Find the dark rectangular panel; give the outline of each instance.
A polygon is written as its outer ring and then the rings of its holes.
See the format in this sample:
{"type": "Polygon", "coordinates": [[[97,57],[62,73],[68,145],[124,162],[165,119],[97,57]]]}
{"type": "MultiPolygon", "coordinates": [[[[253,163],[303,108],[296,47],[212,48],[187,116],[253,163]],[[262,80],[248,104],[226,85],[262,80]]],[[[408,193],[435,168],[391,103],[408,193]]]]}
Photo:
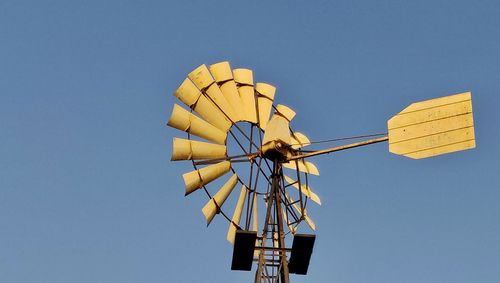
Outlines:
{"type": "Polygon", "coordinates": [[[231,270],[243,270],[250,271],[252,266],[253,259],[257,233],[253,231],[236,230],[234,245],[231,270]]]}
{"type": "Polygon", "coordinates": [[[290,258],[288,265],[290,273],[301,274],[303,275],[307,274],[309,264],[312,253],[315,240],[315,235],[305,234],[296,234],[293,239],[292,250],[290,258]]]}

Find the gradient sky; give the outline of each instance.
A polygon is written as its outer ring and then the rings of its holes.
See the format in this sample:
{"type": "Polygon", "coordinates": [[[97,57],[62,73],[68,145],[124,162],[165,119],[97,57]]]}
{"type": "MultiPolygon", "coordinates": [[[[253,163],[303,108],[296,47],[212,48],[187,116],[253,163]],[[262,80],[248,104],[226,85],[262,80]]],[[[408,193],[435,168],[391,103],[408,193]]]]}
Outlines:
{"type": "Polygon", "coordinates": [[[256,80],[270,82],[277,87],[276,101],[293,107],[298,114],[291,125],[316,140],[386,131],[386,120],[412,102],[472,90],[477,143],[477,149],[416,161],[388,153],[386,143],[314,158],[322,175],[311,180],[311,187],[322,197],[322,207],[311,205],[309,213],[319,228],[308,276],[292,276],[292,282],[500,282],[500,185],[499,114],[500,98],[500,1],[176,1],[0,1],[0,282],[252,282],[253,272],[230,272],[232,248],[225,240],[227,223],[218,217],[207,229],[201,210],[207,198],[200,192],[185,197],[181,174],[192,169],[187,163],[170,163],[171,137],[184,135],[165,126],[175,99],[172,94],[188,73],[198,65],[229,60],[233,67],[253,68],[256,80]]]}

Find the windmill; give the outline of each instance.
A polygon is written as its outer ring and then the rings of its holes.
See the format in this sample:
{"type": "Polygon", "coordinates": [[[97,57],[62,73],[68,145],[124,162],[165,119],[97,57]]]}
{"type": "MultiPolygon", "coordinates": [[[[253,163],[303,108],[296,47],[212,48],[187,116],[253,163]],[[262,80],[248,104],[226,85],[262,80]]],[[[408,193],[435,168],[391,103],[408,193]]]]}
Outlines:
{"type": "Polygon", "coordinates": [[[365,136],[372,139],[321,150],[306,150],[312,142],[301,132],[293,130],[290,124],[296,114],[290,107],[274,103],[276,88],[268,83],[255,83],[250,69],[231,69],[229,62],[221,62],[208,66],[202,65],[191,71],[174,94],[186,107],[175,104],[167,125],[187,133],[187,138],[173,138],[172,161],[185,160],[190,161],[194,170],[183,175],[186,196],[197,191],[204,191],[208,199],[202,210],[208,226],[217,214],[228,220],[227,240],[234,245],[231,270],[250,270],[256,262],[255,282],[289,282],[289,274],[306,274],[313,249],[315,234],[300,232],[305,229],[314,231],[316,227],[307,210],[307,205],[313,202],[320,206],[321,200],[309,185],[310,175],[320,175],[317,167],[309,161],[310,157],[382,142],[388,142],[390,152],[415,159],[425,158],[475,147],[475,141],[471,97],[469,92],[413,103],[387,121],[388,133],[365,136]],[[230,195],[234,195],[235,204],[232,212],[225,204],[230,195]],[[287,245],[293,236],[292,245],[287,245]]]}

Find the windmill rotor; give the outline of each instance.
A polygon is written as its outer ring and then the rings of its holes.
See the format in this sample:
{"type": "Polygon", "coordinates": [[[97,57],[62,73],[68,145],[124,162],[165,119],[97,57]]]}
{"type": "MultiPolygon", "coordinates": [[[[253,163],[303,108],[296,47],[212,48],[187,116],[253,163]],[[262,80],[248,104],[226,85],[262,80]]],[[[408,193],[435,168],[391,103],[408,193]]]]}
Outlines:
{"type": "Polygon", "coordinates": [[[307,212],[307,205],[312,202],[321,206],[321,199],[309,186],[310,175],[319,175],[319,170],[309,159],[316,156],[387,141],[390,152],[415,159],[421,159],[475,147],[475,140],[471,96],[469,92],[413,103],[387,121],[387,133],[353,137],[370,139],[319,150],[310,150],[310,145],[324,142],[346,140],[311,141],[304,133],[292,130],[290,125],[297,113],[289,107],[275,103],[276,88],[268,83],[254,83],[253,72],[245,68],[232,69],[228,61],[223,61],[209,66],[201,65],[189,73],[174,94],[185,106],[174,104],[171,115],[167,123],[171,127],[186,133],[186,138],[173,138],[171,161],[190,161],[194,169],[182,175],[185,186],[185,197],[202,189],[209,199],[201,208],[208,225],[219,215],[228,221],[227,241],[234,245],[231,268],[235,270],[250,270],[255,261],[257,267],[254,282],[289,282],[289,273],[306,274],[316,235],[302,233],[316,230],[316,225],[307,212]],[[293,236],[293,245],[289,246],[288,236],[293,236]],[[227,199],[231,199],[235,206],[228,204],[227,199]]]}
{"type": "Polygon", "coordinates": [[[186,196],[201,190],[205,191],[209,199],[201,209],[208,226],[219,213],[229,222],[226,238],[233,245],[238,231],[255,231],[256,241],[253,257],[259,264],[259,278],[281,277],[283,282],[288,280],[288,272],[283,275],[283,269],[287,269],[284,238],[288,235],[295,234],[303,222],[310,229],[315,229],[314,223],[306,212],[306,206],[310,198],[315,204],[321,204],[319,196],[308,186],[309,174],[318,175],[319,171],[314,164],[307,161],[282,162],[309,144],[309,139],[302,133],[291,130],[290,123],[296,114],[289,106],[274,103],[276,88],[268,83],[254,83],[252,70],[247,69],[232,69],[227,61],[208,66],[202,65],[191,71],[174,94],[186,107],[175,104],[167,124],[172,127],[187,133],[187,138],[173,138],[171,161],[191,161],[194,170],[183,174],[186,196]],[[225,206],[226,200],[231,197],[235,203],[234,208],[225,206]],[[270,263],[278,257],[284,258],[279,265],[270,263]],[[220,179],[224,183],[219,187],[213,187],[220,179]],[[280,228],[283,219],[286,225],[280,228]]]}

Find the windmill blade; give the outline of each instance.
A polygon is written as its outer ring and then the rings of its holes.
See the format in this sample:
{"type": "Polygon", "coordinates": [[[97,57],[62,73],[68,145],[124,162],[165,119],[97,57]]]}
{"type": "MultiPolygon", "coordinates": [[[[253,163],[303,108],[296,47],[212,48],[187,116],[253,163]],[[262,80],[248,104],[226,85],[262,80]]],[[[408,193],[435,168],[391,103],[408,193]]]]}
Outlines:
{"type": "Polygon", "coordinates": [[[227,137],[227,134],[216,127],[205,121],[199,118],[193,114],[176,104],[175,103],[173,109],[169,121],[168,119],[167,125],[174,128],[202,138],[212,141],[218,144],[224,144],[227,137]]]}
{"type": "Polygon", "coordinates": [[[287,106],[280,104],[279,103],[276,107],[276,113],[281,116],[288,120],[289,122],[295,117],[296,113],[294,110],[287,106]]]}
{"type": "Polygon", "coordinates": [[[190,73],[189,72],[188,76],[199,89],[209,97],[212,102],[233,122],[238,119],[235,113],[231,106],[222,93],[215,81],[210,72],[205,64],[198,67],[190,73]]]}
{"type": "MultiPolygon", "coordinates": [[[[254,193],[253,198],[253,206],[252,211],[253,225],[252,230],[257,232],[257,236],[258,234],[258,204],[257,195],[258,194],[254,193]]],[[[256,249],[254,251],[254,257],[258,257],[259,256],[261,251],[256,249]]],[[[257,238],[255,244],[257,247],[258,240],[257,238]]]]}
{"type": "Polygon", "coordinates": [[[258,232],[258,207],[257,194],[254,193],[253,198],[253,204],[252,215],[253,221],[252,230],[258,232]]]}
{"type": "Polygon", "coordinates": [[[256,102],[254,86],[253,79],[253,72],[248,69],[241,69],[234,69],[233,72],[234,80],[237,85],[239,95],[243,104],[244,112],[245,116],[245,120],[253,124],[257,124],[257,119],[256,102]]]}
{"type": "Polygon", "coordinates": [[[304,209],[304,219],[309,227],[313,230],[316,230],[316,226],[314,222],[307,214],[307,210],[304,209]]]}
{"type": "Polygon", "coordinates": [[[238,176],[234,173],[231,178],[226,182],[214,196],[214,197],[210,199],[202,209],[202,213],[203,213],[207,221],[207,226],[209,225],[224,203],[233,190],[236,185],[238,181],[238,176]]]}
{"type": "Polygon", "coordinates": [[[229,62],[225,61],[214,64],[210,66],[210,71],[214,77],[216,82],[225,98],[229,103],[232,109],[235,110],[235,114],[236,116],[234,122],[241,121],[245,121],[245,116],[243,104],[238,91],[237,86],[233,78],[233,76],[229,62]]]}
{"type": "Polygon", "coordinates": [[[196,68],[188,74],[188,78],[201,90],[205,89],[215,82],[215,81],[210,72],[205,64],[202,64],[196,68]]]}
{"type": "MultiPolygon", "coordinates": [[[[321,205],[321,201],[319,197],[313,192],[312,191],[307,185],[303,184],[300,186],[302,193],[303,193],[309,198],[313,201],[319,205],[321,205]]],[[[298,181],[293,180],[292,178],[286,175],[283,175],[286,182],[290,184],[292,184],[290,185],[298,190],[299,190],[299,186],[298,181]]]]}
{"type": "Polygon", "coordinates": [[[252,211],[253,215],[252,214],[253,221],[253,225],[252,230],[258,232],[258,206],[257,195],[258,194],[254,193],[253,198],[253,207],[252,211]]]}
{"type": "Polygon", "coordinates": [[[273,102],[276,90],[274,86],[264,83],[257,83],[255,89],[257,93],[257,103],[258,111],[259,127],[263,130],[265,130],[270,117],[273,102]]]}
{"type": "Polygon", "coordinates": [[[462,150],[470,149],[475,147],[475,139],[471,98],[471,92],[467,92],[458,94],[420,102],[414,103],[407,107],[389,120],[388,125],[389,151],[393,153],[416,159],[424,158],[462,150]]]}
{"type": "Polygon", "coordinates": [[[199,89],[193,83],[190,79],[185,79],[179,88],[175,91],[175,96],[186,105],[192,109],[197,113],[204,119],[209,123],[214,126],[225,132],[228,131],[232,124],[224,115],[209,99],[202,95],[199,89]]]}
{"type": "Polygon", "coordinates": [[[173,148],[171,160],[173,161],[182,160],[191,160],[212,159],[223,158],[227,156],[226,154],[227,150],[226,146],[224,145],[215,144],[178,138],[173,138],[173,148]]]}
{"type": "Polygon", "coordinates": [[[291,144],[292,148],[296,149],[301,148],[307,146],[311,144],[310,140],[304,134],[300,132],[292,132],[291,135],[291,144]]]}
{"type": "Polygon", "coordinates": [[[308,225],[312,230],[316,230],[316,228],[315,224],[312,220],[307,214],[307,211],[304,207],[303,211],[303,215],[300,208],[295,201],[291,198],[289,194],[285,192],[285,196],[289,203],[292,203],[292,205],[297,212],[302,215],[302,217],[308,225]]]}
{"type": "Polygon", "coordinates": [[[242,211],[243,211],[244,201],[246,198],[247,194],[247,190],[248,190],[245,185],[242,185],[242,186],[234,212],[229,227],[227,235],[227,240],[233,245],[234,245],[234,241],[237,228],[240,226],[242,211]]]}
{"type": "Polygon", "coordinates": [[[212,84],[210,87],[205,90],[206,95],[221,109],[230,120],[234,123],[240,119],[236,112],[232,107],[231,105],[226,99],[217,84],[212,84]]]}
{"type": "Polygon", "coordinates": [[[293,160],[282,164],[283,167],[294,170],[299,170],[299,171],[314,175],[319,175],[319,171],[316,166],[312,163],[304,160],[302,159],[296,159],[298,160],[293,160]]]}
{"type": "Polygon", "coordinates": [[[211,124],[215,126],[225,132],[227,132],[232,125],[232,122],[222,113],[220,109],[215,106],[212,101],[211,101],[206,97],[202,95],[197,102],[193,110],[206,120],[211,124]]]}
{"type": "Polygon", "coordinates": [[[185,182],[186,191],[185,195],[187,195],[207,184],[220,177],[228,172],[229,172],[231,166],[229,161],[224,161],[219,163],[207,166],[203,168],[196,170],[183,174],[184,184],[185,182]]]}

